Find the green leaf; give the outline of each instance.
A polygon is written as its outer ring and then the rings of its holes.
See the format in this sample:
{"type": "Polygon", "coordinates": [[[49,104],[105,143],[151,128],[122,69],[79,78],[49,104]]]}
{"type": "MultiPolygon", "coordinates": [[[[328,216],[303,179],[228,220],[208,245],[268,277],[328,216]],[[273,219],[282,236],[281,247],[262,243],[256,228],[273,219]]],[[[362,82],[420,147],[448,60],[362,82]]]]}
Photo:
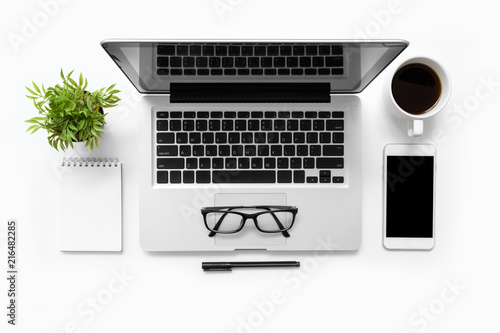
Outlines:
{"type": "Polygon", "coordinates": [[[107,88],[106,92],[110,91],[111,89],[115,87],[116,84],[113,84],[107,88]]]}
{"type": "Polygon", "coordinates": [[[41,94],[41,92],[37,85],[36,85],[34,81],[32,81],[33,86],[38,93],[41,94]]]}
{"type": "Polygon", "coordinates": [[[83,84],[83,77],[82,73],[80,73],[79,80],[79,85],[77,86],[81,87],[83,84]]]}
{"type": "Polygon", "coordinates": [[[33,124],[35,125],[31,125],[26,131],[27,132],[39,126],[38,124],[33,124]]]}
{"type": "Polygon", "coordinates": [[[29,88],[28,87],[24,87],[34,96],[39,96],[39,95],[29,88]]]}
{"type": "Polygon", "coordinates": [[[60,72],[60,76],[64,81],[65,79],[65,77],[63,73],[63,72],[62,68],[60,72]]]}

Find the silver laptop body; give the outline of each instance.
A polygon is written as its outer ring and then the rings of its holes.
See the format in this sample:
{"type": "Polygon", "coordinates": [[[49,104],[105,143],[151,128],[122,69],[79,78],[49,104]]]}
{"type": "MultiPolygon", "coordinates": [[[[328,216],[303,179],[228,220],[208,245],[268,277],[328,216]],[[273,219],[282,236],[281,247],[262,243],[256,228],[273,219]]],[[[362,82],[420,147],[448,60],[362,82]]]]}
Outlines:
{"type": "Polygon", "coordinates": [[[101,45],[132,83],[144,96],[139,116],[140,136],[139,140],[140,178],[139,192],[140,244],[145,251],[218,251],[251,250],[293,251],[302,250],[357,250],[361,241],[362,155],[361,101],[356,94],[360,92],[409,45],[406,41],[290,40],[103,40],[101,45]],[[258,230],[250,218],[238,233],[209,235],[200,208],[215,206],[293,206],[299,209],[287,237],[281,232],[265,233],[258,230]]]}

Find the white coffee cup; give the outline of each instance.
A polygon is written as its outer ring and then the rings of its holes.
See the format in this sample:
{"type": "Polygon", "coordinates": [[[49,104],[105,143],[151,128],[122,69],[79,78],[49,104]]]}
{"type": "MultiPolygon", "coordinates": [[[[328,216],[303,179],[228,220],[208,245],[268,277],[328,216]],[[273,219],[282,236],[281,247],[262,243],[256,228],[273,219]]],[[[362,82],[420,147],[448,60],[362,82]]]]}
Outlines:
{"type": "Polygon", "coordinates": [[[400,118],[407,119],[408,127],[408,134],[410,137],[423,135],[423,120],[433,116],[440,112],[446,106],[451,94],[451,81],[448,73],[444,67],[441,64],[434,60],[426,57],[414,57],[403,62],[396,70],[389,74],[384,87],[386,103],[391,113],[400,118]],[[393,79],[398,70],[409,64],[422,64],[431,68],[437,75],[441,84],[441,93],[437,101],[429,109],[417,114],[413,114],[401,108],[396,101],[393,95],[392,85],[393,79]]]}

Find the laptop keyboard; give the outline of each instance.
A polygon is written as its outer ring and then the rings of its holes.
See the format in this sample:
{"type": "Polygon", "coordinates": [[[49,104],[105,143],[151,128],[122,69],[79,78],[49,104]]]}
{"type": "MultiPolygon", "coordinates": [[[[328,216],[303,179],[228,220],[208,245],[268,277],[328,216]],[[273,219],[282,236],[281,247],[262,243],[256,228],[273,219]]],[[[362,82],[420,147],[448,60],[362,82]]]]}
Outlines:
{"type": "Polygon", "coordinates": [[[302,183],[343,183],[344,179],[341,172],[344,167],[344,111],[209,111],[156,111],[156,179],[158,184],[196,184],[219,183],[239,184],[302,183]]]}
{"type": "Polygon", "coordinates": [[[261,43],[257,44],[239,43],[178,43],[174,44],[161,44],[157,46],[156,70],[158,75],[185,76],[280,76],[310,76],[321,75],[336,76],[344,74],[344,61],[343,48],[342,44],[320,43],[315,44],[307,43],[261,43]]]}

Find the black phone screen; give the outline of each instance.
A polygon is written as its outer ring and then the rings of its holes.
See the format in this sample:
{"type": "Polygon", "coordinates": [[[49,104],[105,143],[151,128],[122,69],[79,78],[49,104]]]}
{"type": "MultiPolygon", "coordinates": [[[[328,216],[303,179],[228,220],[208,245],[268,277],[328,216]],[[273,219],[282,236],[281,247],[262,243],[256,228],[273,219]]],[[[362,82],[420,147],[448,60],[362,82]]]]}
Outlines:
{"type": "Polygon", "coordinates": [[[433,213],[434,191],[434,156],[387,156],[386,199],[386,237],[409,238],[433,238],[433,213]]]}

